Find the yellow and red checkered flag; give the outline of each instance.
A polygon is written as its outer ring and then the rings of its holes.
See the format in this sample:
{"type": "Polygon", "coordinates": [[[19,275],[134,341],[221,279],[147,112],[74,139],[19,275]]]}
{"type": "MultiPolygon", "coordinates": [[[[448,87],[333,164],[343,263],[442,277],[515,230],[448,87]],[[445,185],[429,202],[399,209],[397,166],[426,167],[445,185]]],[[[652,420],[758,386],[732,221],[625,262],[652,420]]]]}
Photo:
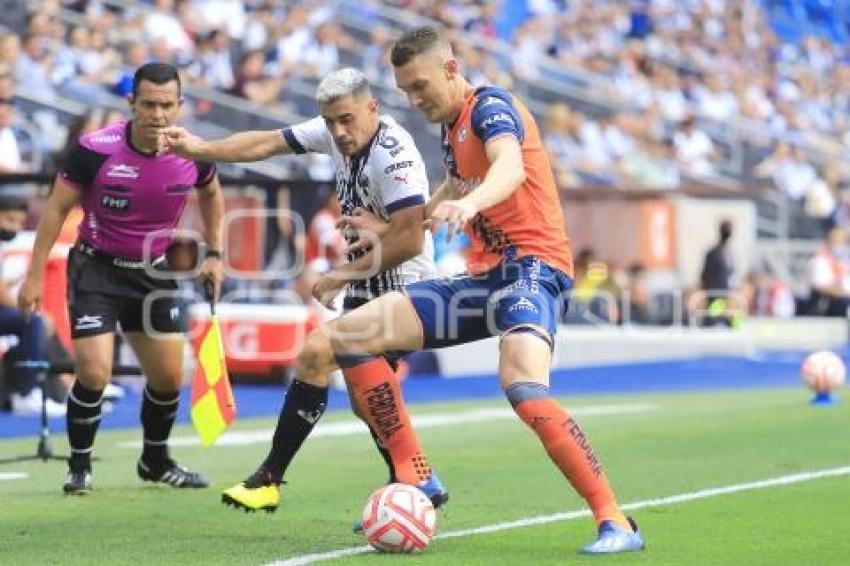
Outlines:
{"type": "Polygon", "coordinates": [[[205,285],[211,309],[211,317],[198,348],[197,356],[198,360],[192,382],[191,395],[191,418],[204,446],[210,446],[235,419],[236,409],[227,370],[221,333],[216,313],[212,288],[211,284],[205,285]]]}

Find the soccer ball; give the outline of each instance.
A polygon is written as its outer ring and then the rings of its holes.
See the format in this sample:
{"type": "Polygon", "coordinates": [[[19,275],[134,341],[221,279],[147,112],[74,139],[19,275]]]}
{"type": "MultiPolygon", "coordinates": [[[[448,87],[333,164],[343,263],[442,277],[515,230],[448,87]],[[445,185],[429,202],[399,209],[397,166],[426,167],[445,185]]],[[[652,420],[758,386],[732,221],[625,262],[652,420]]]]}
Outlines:
{"type": "Polygon", "coordinates": [[[804,360],[801,369],[801,374],[804,381],[815,393],[828,393],[842,385],[846,377],[846,368],[841,358],[832,351],[823,350],[812,353],[804,360]]]}
{"type": "Polygon", "coordinates": [[[406,484],[394,483],[382,487],[373,493],[368,500],[362,514],[362,527],[370,545],[378,551],[392,553],[412,553],[424,551],[436,531],[436,512],[429,498],[417,488],[406,484]]]}

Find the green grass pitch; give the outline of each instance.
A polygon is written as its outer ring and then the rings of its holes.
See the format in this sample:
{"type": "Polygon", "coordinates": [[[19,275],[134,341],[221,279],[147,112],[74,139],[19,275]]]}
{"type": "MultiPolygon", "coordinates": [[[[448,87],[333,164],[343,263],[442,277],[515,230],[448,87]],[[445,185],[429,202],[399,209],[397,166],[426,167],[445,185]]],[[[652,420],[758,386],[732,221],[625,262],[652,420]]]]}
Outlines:
{"type": "MultiPolygon", "coordinates": [[[[277,514],[246,514],[221,505],[219,492],[251,472],[265,453],[266,443],[213,448],[179,447],[172,450],[178,461],[202,470],[213,481],[212,489],[186,492],[139,482],[135,475],[136,450],[119,447],[119,442],[139,439],[140,430],[101,431],[96,447],[95,492],[88,497],[65,497],[60,493],[65,464],[34,462],[0,467],[0,473],[26,472],[28,479],[0,482],[0,564],[207,564],[259,564],[364,545],[364,540],[350,530],[368,496],[385,479],[385,470],[366,434],[311,439],[291,467],[277,514]]],[[[602,460],[622,504],[808,472],[850,466],[850,397],[838,406],[822,409],[808,407],[806,391],[798,389],[682,394],[562,398],[567,407],[647,403],[651,411],[579,417],[602,460]]],[[[393,557],[369,554],[336,558],[327,564],[564,564],[570,562],[606,564],[843,564],[850,558],[850,475],[840,475],[634,510],[647,541],[646,552],[603,559],[581,557],[577,552],[595,533],[587,517],[478,535],[436,539],[421,556],[393,557]]],[[[453,497],[437,519],[440,533],[580,509],[584,506],[549,461],[533,434],[516,419],[496,419],[482,422],[422,429],[420,435],[431,460],[453,497]]],[[[414,415],[451,414],[478,407],[507,407],[506,402],[488,401],[412,406],[414,415]]],[[[35,439],[0,440],[0,458],[33,452],[35,439]]],[[[272,419],[241,421],[232,430],[247,431],[272,428],[272,419]]],[[[328,413],[323,423],[352,419],[348,412],[328,413]]],[[[68,450],[63,437],[54,440],[56,451],[68,450]]],[[[175,436],[193,434],[187,427],[177,427],[175,436]]]]}

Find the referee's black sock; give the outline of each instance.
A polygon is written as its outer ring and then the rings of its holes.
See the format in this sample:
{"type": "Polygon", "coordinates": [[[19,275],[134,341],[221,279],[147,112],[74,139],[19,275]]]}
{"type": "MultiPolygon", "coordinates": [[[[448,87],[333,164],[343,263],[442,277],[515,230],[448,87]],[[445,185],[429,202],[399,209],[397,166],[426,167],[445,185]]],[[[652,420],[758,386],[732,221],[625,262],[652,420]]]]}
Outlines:
{"type": "Polygon", "coordinates": [[[101,420],[102,391],[88,389],[76,379],[67,397],[67,409],[66,422],[71,453],[69,465],[74,470],[91,470],[91,454],[93,449],[94,439],[101,420]]]}
{"type": "Polygon", "coordinates": [[[328,394],[328,388],[315,386],[295,379],[286,392],[284,404],[281,410],[273,438],[271,450],[262,465],[270,474],[273,480],[279,482],[291,461],[324,412],[327,404],[328,394]]]}
{"type": "Polygon", "coordinates": [[[143,400],[141,408],[141,421],[143,429],[144,440],[142,458],[145,463],[156,465],[165,463],[169,456],[167,442],[176,417],[179,401],[180,392],[156,392],[150,386],[146,385],[144,391],[143,400]]]}

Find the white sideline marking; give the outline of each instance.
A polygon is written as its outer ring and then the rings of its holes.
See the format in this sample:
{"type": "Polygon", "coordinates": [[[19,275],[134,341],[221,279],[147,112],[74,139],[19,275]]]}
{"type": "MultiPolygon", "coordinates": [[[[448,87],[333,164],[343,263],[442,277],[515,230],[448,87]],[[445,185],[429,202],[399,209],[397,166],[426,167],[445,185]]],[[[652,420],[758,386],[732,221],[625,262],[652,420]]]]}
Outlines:
{"type": "MultiPolygon", "coordinates": [[[[419,429],[516,418],[514,411],[508,408],[482,408],[450,413],[440,413],[427,415],[413,416],[413,425],[419,429]]],[[[572,408],[568,411],[575,416],[591,416],[629,414],[654,411],[655,406],[647,403],[633,403],[589,406],[572,408]]],[[[359,419],[326,424],[320,423],[310,437],[338,437],[359,434],[367,434],[367,428],[359,419]]],[[[273,436],[273,429],[265,429],[257,431],[225,433],[216,442],[215,446],[224,446],[247,445],[260,443],[268,444],[273,436]]],[[[200,439],[196,436],[172,437],[169,441],[170,446],[193,446],[200,445],[200,439]]],[[[120,443],[118,447],[139,449],[142,445],[140,441],[125,441],[120,443]]]]}
{"type": "Polygon", "coordinates": [[[28,473],[18,472],[0,472],[0,481],[8,481],[20,479],[24,479],[28,477],[28,473]]]}
{"type": "MultiPolygon", "coordinates": [[[[669,505],[734,493],[786,485],[830,477],[850,475],[850,466],[841,467],[781,476],[769,479],[700,490],[666,497],[645,500],[622,505],[621,508],[626,511],[650,507],[669,505]]],[[[455,538],[496,532],[505,530],[569,520],[591,515],[588,509],[579,510],[527,518],[438,534],[435,538],[455,538]]],[[[300,566],[326,560],[367,553],[372,551],[371,546],[365,545],[319,553],[299,556],[284,560],[272,562],[269,566],[300,566]]]]}

